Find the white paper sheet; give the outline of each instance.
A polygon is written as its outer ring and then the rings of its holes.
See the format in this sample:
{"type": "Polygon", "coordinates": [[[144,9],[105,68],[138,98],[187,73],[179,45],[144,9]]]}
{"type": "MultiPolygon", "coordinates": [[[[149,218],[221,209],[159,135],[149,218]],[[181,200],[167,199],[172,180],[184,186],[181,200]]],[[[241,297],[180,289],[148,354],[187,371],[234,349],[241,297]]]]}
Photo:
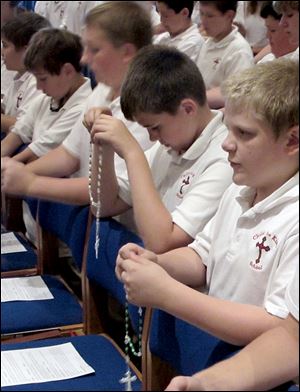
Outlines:
{"type": "Polygon", "coordinates": [[[1,236],[1,254],[14,253],[22,252],[26,251],[26,249],[12,232],[8,232],[10,233],[2,233],[1,236]]]}
{"type": "Polygon", "coordinates": [[[88,365],[83,359],[71,343],[60,344],[60,345],[38,348],[34,348],[18,350],[1,351],[1,387],[15,385],[63,380],[81,376],[95,372],[93,368],[88,365]]]}
{"type": "Polygon", "coordinates": [[[54,298],[44,281],[40,276],[30,276],[32,277],[10,278],[5,278],[1,279],[1,302],[16,301],[26,301],[41,300],[52,299],[54,298]]]}

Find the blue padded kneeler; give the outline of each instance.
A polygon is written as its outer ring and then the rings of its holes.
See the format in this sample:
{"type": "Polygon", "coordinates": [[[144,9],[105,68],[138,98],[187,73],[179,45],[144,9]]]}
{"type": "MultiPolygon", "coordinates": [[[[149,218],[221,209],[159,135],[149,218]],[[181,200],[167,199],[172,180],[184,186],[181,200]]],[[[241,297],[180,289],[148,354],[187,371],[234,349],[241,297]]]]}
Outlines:
{"type": "Polygon", "coordinates": [[[27,241],[18,234],[14,233],[17,238],[26,249],[26,252],[10,253],[5,254],[1,254],[1,272],[15,271],[19,270],[37,268],[37,256],[32,247],[27,241]]]}
{"type": "MultiPolygon", "coordinates": [[[[26,348],[41,347],[71,342],[79,353],[88,364],[95,370],[94,374],[84,376],[73,379],[60,381],[21,385],[1,388],[4,391],[124,391],[124,385],[118,382],[123,377],[126,370],[124,359],[108,339],[103,336],[95,335],[88,335],[86,336],[79,336],[68,338],[50,339],[32,342],[2,345],[2,350],[21,349],[26,348]]],[[[135,391],[141,390],[141,382],[138,380],[132,383],[132,389],[135,391]]]]}
{"type": "Polygon", "coordinates": [[[32,301],[14,301],[1,303],[1,334],[11,334],[21,332],[40,330],[82,323],[82,309],[75,295],[70,293],[63,283],[53,276],[43,275],[42,277],[55,299],[32,301]]]}

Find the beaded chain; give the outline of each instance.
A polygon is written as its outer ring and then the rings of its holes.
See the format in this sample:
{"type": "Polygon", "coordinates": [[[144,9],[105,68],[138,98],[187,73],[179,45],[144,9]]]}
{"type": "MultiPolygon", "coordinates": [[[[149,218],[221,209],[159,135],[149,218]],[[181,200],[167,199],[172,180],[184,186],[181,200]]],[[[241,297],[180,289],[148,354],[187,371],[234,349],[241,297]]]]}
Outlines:
{"type": "Polygon", "coordinates": [[[97,147],[99,148],[98,163],[97,182],[96,187],[96,193],[97,201],[95,202],[93,198],[92,191],[92,143],[90,143],[89,166],[89,182],[88,184],[90,201],[91,205],[96,208],[96,230],[95,249],[96,259],[98,259],[98,255],[100,240],[100,221],[101,209],[100,186],[101,181],[102,161],[102,148],[101,146],[97,147]]]}
{"type": "Polygon", "coordinates": [[[131,383],[136,381],[137,377],[135,375],[131,375],[131,371],[129,365],[130,360],[129,349],[134,356],[141,357],[142,355],[142,331],[143,323],[142,316],[143,312],[141,307],[138,308],[139,319],[138,334],[138,352],[135,348],[131,338],[129,335],[129,316],[128,303],[126,300],[125,305],[125,337],[124,341],[125,347],[125,361],[127,369],[123,377],[119,382],[126,384],[126,391],[132,391],[131,383]]]}
{"type": "MultiPolygon", "coordinates": [[[[125,384],[125,391],[132,391],[132,382],[136,381],[136,376],[131,374],[131,372],[129,364],[130,360],[129,349],[134,356],[141,357],[142,355],[142,345],[143,311],[141,307],[138,308],[139,319],[138,332],[138,349],[136,350],[134,346],[133,342],[129,334],[129,316],[128,303],[126,300],[125,305],[125,336],[124,340],[125,348],[125,362],[127,370],[126,371],[123,378],[121,378],[120,383],[125,384]]],[[[89,164],[89,180],[88,185],[90,202],[92,206],[96,208],[96,230],[95,249],[96,259],[98,259],[98,254],[100,241],[100,237],[99,233],[100,229],[101,202],[100,193],[101,182],[102,160],[102,148],[103,147],[99,146],[99,155],[96,190],[96,195],[97,201],[93,200],[92,189],[92,164],[93,146],[91,141],[90,145],[89,164]]],[[[83,120],[83,125],[87,127],[85,122],[83,120]]]]}

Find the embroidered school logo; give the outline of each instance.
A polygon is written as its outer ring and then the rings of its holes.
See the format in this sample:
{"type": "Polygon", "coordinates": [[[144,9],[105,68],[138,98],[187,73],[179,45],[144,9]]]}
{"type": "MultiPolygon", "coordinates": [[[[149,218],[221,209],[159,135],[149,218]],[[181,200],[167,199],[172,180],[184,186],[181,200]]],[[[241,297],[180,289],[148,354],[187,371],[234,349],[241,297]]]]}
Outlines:
{"type": "Polygon", "coordinates": [[[257,251],[255,260],[250,262],[250,265],[253,269],[258,270],[262,270],[263,268],[263,264],[262,262],[265,254],[271,250],[271,242],[272,240],[276,246],[278,242],[277,237],[277,236],[268,232],[266,233],[255,234],[253,237],[253,240],[256,240],[256,245],[257,251]]]}
{"type": "Polygon", "coordinates": [[[221,58],[215,58],[213,61],[214,65],[213,63],[213,69],[217,69],[217,67],[221,60],[221,58]]]}
{"type": "Polygon", "coordinates": [[[176,194],[178,198],[182,199],[186,190],[189,186],[194,175],[193,173],[186,173],[184,174],[183,174],[180,185],[179,190],[176,194]]]}

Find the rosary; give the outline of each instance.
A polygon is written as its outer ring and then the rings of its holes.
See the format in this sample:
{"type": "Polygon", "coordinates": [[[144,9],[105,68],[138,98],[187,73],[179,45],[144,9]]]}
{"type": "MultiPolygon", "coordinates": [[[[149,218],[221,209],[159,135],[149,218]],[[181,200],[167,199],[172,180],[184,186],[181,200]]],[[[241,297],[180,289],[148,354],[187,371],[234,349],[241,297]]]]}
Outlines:
{"type": "Polygon", "coordinates": [[[92,188],[92,149],[93,151],[92,143],[90,143],[89,166],[89,180],[88,184],[90,201],[91,205],[96,208],[96,226],[95,249],[95,253],[96,259],[98,259],[98,255],[100,239],[100,233],[99,235],[100,227],[101,202],[100,193],[101,172],[102,168],[102,148],[100,145],[99,147],[98,164],[97,179],[97,183],[96,190],[97,200],[96,202],[94,201],[91,188],[92,188]]]}
{"type": "MultiPolygon", "coordinates": [[[[136,376],[132,375],[129,363],[130,362],[129,349],[134,356],[138,357],[142,357],[142,339],[143,317],[143,312],[141,307],[138,308],[139,319],[138,326],[138,349],[136,350],[134,346],[133,342],[129,334],[129,316],[128,303],[126,300],[125,305],[125,336],[124,340],[125,348],[125,357],[126,371],[123,378],[120,379],[120,383],[125,385],[125,391],[132,391],[132,382],[136,381],[136,376]]],[[[95,255],[97,260],[98,258],[99,247],[100,241],[100,226],[101,204],[100,191],[101,181],[102,159],[102,148],[103,147],[99,146],[98,164],[97,176],[96,191],[96,195],[97,201],[94,200],[92,193],[92,166],[93,146],[90,142],[89,167],[89,180],[88,184],[90,201],[91,205],[96,208],[96,226],[95,249],[95,255]]],[[[87,128],[86,124],[83,120],[83,125],[87,128]]]]}

